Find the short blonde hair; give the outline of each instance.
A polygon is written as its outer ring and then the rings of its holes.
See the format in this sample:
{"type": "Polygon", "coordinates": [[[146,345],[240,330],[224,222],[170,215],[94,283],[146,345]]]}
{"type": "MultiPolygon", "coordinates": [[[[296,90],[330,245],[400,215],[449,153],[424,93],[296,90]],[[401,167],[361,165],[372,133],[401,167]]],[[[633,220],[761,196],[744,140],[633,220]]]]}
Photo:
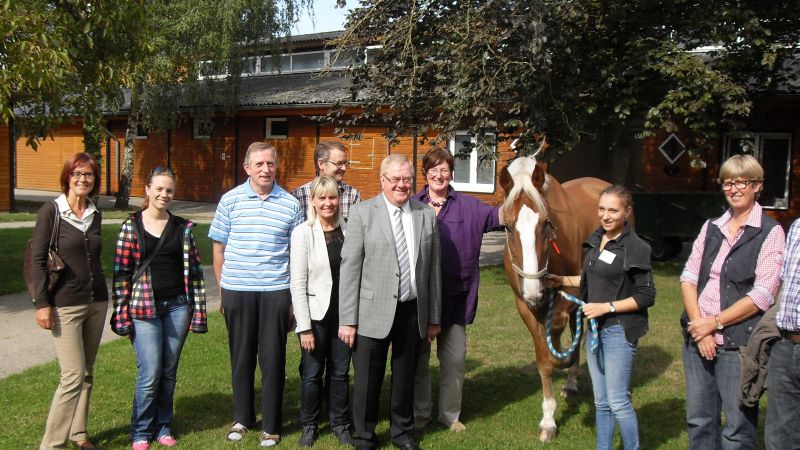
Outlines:
{"type": "MultiPolygon", "coordinates": [[[[311,184],[309,194],[307,215],[309,223],[313,225],[317,220],[317,214],[313,203],[313,199],[322,195],[334,195],[341,200],[339,186],[338,182],[333,177],[327,176],[321,176],[314,179],[311,184]]],[[[342,221],[341,204],[337,211],[336,224],[340,225],[342,221]]]]}
{"type": "Polygon", "coordinates": [[[402,154],[390,154],[384,158],[381,164],[380,170],[380,174],[385,176],[389,168],[393,164],[403,164],[407,163],[411,165],[412,177],[414,173],[414,168],[406,156],[402,154]]]}
{"type": "Polygon", "coordinates": [[[763,181],[764,175],[764,171],[761,165],[756,158],[750,155],[737,154],[727,159],[720,168],[719,175],[719,183],[727,179],[742,178],[752,180],[763,181]]]}

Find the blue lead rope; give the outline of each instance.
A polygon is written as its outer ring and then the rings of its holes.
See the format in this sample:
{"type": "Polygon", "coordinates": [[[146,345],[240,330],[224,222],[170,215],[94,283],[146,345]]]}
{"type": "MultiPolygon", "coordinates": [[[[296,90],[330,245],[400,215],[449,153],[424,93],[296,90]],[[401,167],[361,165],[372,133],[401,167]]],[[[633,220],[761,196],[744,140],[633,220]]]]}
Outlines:
{"type": "MultiPolygon", "coordinates": [[[[581,306],[585,304],[585,302],[559,289],[558,293],[566,300],[576,304],[579,306],[576,313],[576,328],[574,337],[570,346],[565,352],[558,352],[552,344],[551,327],[552,312],[554,308],[555,298],[555,292],[552,292],[546,320],[546,339],[549,350],[556,357],[563,360],[569,358],[574,352],[580,340],[583,324],[583,314],[581,306]]],[[[589,319],[589,330],[591,335],[590,348],[592,354],[597,353],[599,346],[599,337],[597,329],[597,323],[595,319],[589,319]]]]}

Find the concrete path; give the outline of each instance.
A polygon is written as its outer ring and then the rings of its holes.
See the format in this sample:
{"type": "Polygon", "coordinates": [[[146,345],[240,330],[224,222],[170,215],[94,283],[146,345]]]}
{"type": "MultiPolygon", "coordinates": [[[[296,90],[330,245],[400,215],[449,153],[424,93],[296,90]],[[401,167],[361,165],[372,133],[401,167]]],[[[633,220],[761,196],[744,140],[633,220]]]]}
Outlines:
{"type": "MultiPolygon", "coordinates": [[[[42,329],[35,323],[34,310],[27,292],[0,296],[0,379],[21,372],[30,367],[56,359],[50,332],[42,329]]],[[[501,232],[494,232],[484,235],[480,260],[481,266],[502,264],[505,234],[501,232]]],[[[199,222],[203,216],[209,222],[213,215],[216,204],[174,201],[170,207],[176,214],[191,216],[199,222]]],[[[219,306],[218,290],[210,261],[205,261],[204,274],[206,285],[208,311],[217,311],[219,306]]],[[[43,201],[54,198],[57,193],[36,191],[17,191],[17,198],[34,200],[39,199],[43,201]]],[[[103,336],[104,343],[118,337],[106,327],[103,336]]],[[[113,196],[107,199],[101,198],[101,207],[105,206],[103,202],[108,201],[113,205],[113,196]]],[[[34,223],[20,222],[19,227],[33,227],[34,223]]],[[[131,204],[138,200],[132,199],[131,204]]],[[[107,284],[111,286],[110,279],[107,284]]],[[[109,306],[109,319],[111,311],[109,306]]]]}

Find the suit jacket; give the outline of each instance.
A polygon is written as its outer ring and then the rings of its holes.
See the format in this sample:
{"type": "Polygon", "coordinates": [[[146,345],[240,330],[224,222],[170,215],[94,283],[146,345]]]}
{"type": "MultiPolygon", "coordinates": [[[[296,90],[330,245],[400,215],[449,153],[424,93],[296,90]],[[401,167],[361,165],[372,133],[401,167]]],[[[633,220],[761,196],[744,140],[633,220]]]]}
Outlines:
{"type": "MultiPolygon", "coordinates": [[[[291,236],[290,259],[290,269],[291,275],[290,288],[294,313],[297,325],[296,329],[297,333],[311,329],[311,320],[320,320],[324,318],[330,304],[332,284],[331,270],[324,232],[318,219],[312,224],[306,221],[294,229],[291,236]]],[[[341,230],[346,233],[346,223],[340,222],[341,230]]]]}
{"type": "MultiPolygon", "coordinates": [[[[369,200],[353,205],[348,218],[348,233],[343,246],[340,273],[339,324],[357,326],[358,335],[379,339],[385,338],[391,331],[398,300],[400,276],[393,230],[385,200],[382,194],[369,200]]],[[[415,274],[416,280],[418,319],[420,338],[426,338],[428,325],[440,324],[441,302],[440,245],[434,210],[415,200],[410,199],[416,254],[415,274]]]]}

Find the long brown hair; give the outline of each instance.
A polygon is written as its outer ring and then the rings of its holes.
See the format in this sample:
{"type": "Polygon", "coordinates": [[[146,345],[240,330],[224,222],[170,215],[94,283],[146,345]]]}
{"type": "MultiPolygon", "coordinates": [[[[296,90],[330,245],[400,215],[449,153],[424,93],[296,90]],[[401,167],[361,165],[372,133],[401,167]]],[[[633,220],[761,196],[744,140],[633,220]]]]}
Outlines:
{"type": "MultiPolygon", "coordinates": [[[[170,177],[175,182],[175,173],[170,168],[162,166],[157,166],[150,172],[146,179],[146,185],[148,188],[151,184],[154,176],[166,176],[170,177]]],[[[149,207],[149,196],[145,194],[145,197],[141,206],[142,211],[149,207]]]]}

